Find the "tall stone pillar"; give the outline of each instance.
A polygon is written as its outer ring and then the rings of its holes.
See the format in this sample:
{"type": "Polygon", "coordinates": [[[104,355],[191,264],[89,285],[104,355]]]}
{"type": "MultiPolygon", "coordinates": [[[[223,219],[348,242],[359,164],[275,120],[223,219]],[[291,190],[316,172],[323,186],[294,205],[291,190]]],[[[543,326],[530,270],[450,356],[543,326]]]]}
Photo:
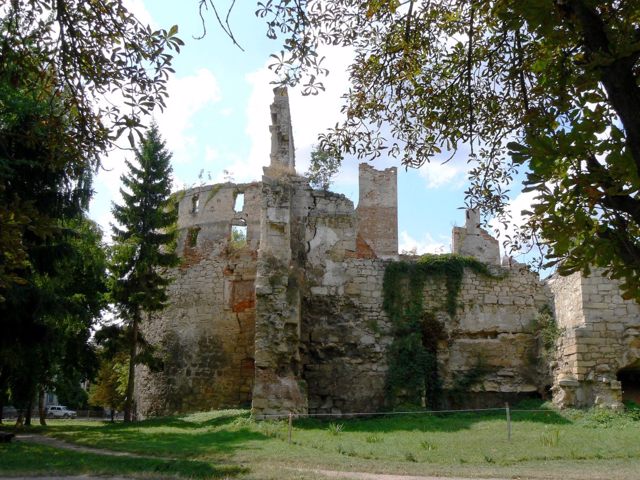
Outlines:
{"type": "Polygon", "coordinates": [[[292,241],[291,234],[292,216],[291,205],[294,192],[295,166],[288,101],[285,90],[275,89],[275,102],[271,105],[272,119],[272,150],[270,166],[265,168],[262,184],[262,201],[260,243],[258,254],[256,280],[255,372],[255,379],[252,402],[252,410],[255,415],[268,414],[283,414],[289,412],[306,413],[308,408],[306,388],[301,376],[300,344],[302,267],[292,257],[292,241]]]}
{"type": "Polygon", "coordinates": [[[278,87],[273,90],[274,94],[274,100],[270,107],[271,119],[272,123],[270,127],[271,137],[271,151],[270,156],[271,164],[271,168],[280,168],[295,174],[295,152],[290,112],[288,94],[286,87],[278,87]]]}

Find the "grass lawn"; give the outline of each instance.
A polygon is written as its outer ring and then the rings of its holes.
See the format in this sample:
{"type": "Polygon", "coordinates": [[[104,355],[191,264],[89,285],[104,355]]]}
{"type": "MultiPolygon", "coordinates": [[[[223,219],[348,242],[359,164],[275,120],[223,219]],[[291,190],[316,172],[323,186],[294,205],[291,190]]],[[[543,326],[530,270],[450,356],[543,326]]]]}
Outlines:
{"type": "Polygon", "coordinates": [[[0,475],[15,475],[27,472],[134,474],[146,473],[146,477],[175,476],[202,478],[281,479],[318,478],[313,469],[405,474],[513,478],[613,479],[628,480],[640,478],[640,410],[633,410],[620,414],[604,411],[576,411],[512,412],[512,440],[508,441],[504,412],[491,413],[417,414],[327,421],[300,419],[295,421],[289,445],[287,421],[253,421],[246,410],[226,410],[150,420],[130,425],[75,421],[51,421],[48,427],[36,427],[32,430],[84,445],[131,452],[157,458],[141,459],[102,456],[23,444],[0,445],[0,475]],[[34,458],[43,459],[47,466],[41,468],[34,458]]]}

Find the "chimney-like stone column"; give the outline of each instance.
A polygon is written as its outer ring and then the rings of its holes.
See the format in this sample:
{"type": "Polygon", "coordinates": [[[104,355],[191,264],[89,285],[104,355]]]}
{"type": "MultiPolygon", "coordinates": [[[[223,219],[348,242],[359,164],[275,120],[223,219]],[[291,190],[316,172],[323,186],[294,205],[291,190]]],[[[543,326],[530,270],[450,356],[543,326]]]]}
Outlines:
{"type": "Polygon", "coordinates": [[[271,164],[265,168],[262,183],[262,201],[260,243],[257,262],[256,285],[255,368],[255,380],[252,401],[253,415],[297,413],[306,413],[308,408],[306,387],[301,375],[300,344],[301,312],[301,283],[302,269],[292,257],[292,238],[291,234],[292,214],[291,204],[294,192],[295,165],[288,100],[285,89],[274,89],[275,100],[271,107],[272,117],[272,141],[271,164]]]}

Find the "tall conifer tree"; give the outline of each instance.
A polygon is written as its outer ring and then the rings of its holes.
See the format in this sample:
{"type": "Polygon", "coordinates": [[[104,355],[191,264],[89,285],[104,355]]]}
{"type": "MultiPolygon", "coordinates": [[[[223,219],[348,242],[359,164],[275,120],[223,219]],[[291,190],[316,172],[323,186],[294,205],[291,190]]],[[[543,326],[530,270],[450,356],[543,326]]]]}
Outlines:
{"type": "Polygon", "coordinates": [[[170,164],[171,154],[167,151],[159,133],[157,125],[153,123],[136,152],[136,165],[127,161],[128,173],[121,177],[124,186],[121,190],[123,201],[121,205],[114,204],[112,211],[119,226],[112,225],[114,246],[111,268],[112,276],[111,294],[118,311],[127,327],[125,331],[129,333],[129,374],[125,405],[125,421],[131,421],[136,364],[139,363],[138,348],[143,341],[139,329],[141,321],[164,308],[167,301],[166,288],[170,282],[165,269],[177,265],[178,259],[175,250],[177,211],[169,206],[172,170],[170,164]]]}

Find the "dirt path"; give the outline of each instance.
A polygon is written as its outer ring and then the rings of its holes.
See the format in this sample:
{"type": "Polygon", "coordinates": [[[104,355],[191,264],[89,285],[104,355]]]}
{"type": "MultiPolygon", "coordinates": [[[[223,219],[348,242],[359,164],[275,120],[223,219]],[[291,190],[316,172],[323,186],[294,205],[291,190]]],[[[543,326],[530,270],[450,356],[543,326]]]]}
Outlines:
{"type": "Polygon", "coordinates": [[[312,472],[330,478],[361,480],[508,480],[506,479],[499,479],[497,478],[487,479],[455,477],[444,477],[422,476],[397,475],[391,474],[379,474],[360,472],[348,472],[325,470],[306,470],[298,469],[302,472],[312,472]]]}
{"type": "Polygon", "coordinates": [[[29,476],[7,477],[0,477],[0,480],[131,480],[131,477],[112,477],[100,476],[80,475],[78,476],[35,476],[31,477],[29,476]]]}

